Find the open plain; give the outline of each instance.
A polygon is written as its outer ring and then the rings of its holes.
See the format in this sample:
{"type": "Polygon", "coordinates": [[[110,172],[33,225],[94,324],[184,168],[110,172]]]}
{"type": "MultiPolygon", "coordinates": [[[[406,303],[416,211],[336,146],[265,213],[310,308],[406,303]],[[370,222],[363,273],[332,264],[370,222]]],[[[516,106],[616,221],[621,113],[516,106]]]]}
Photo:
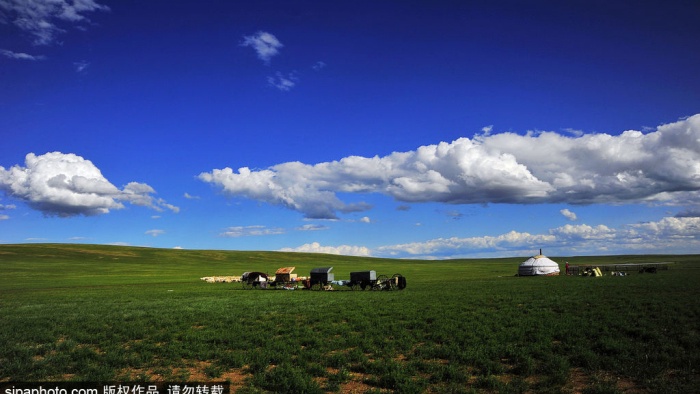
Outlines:
{"type": "Polygon", "coordinates": [[[551,257],[563,267],[565,260],[576,266],[669,261],[668,268],[654,274],[630,272],[628,276],[583,277],[579,276],[516,277],[518,264],[528,256],[498,259],[430,261],[380,259],[295,253],[179,250],[91,245],[28,244],[0,246],[0,382],[38,381],[135,382],[168,381],[225,381],[235,392],[445,392],[686,393],[700,391],[700,255],[578,257],[551,257]],[[351,271],[376,270],[378,274],[402,274],[408,280],[404,291],[354,291],[342,286],[333,291],[244,290],[240,283],[208,283],[199,279],[208,276],[237,276],[246,271],[270,272],[285,266],[295,266],[300,276],[314,267],[333,266],[336,279],[347,279],[351,271]]]}

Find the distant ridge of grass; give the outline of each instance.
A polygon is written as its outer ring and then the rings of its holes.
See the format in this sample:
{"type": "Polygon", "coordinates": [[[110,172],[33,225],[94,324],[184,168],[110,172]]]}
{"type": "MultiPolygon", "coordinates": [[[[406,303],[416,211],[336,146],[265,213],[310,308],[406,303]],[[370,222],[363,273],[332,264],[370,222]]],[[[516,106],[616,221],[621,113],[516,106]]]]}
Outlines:
{"type": "MultiPolygon", "coordinates": [[[[263,263],[278,260],[283,257],[286,261],[335,261],[342,262],[365,261],[391,262],[434,263],[443,261],[452,262],[503,262],[522,261],[530,256],[519,256],[492,258],[468,258],[437,260],[407,259],[399,259],[372,257],[352,256],[318,253],[268,251],[250,251],[207,249],[177,249],[113,245],[68,243],[23,243],[19,244],[0,244],[0,255],[17,255],[21,254],[28,257],[58,257],[65,258],[94,256],[111,257],[137,257],[148,258],[160,256],[180,259],[184,258],[205,259],[212,261],[219,261],[244,258],[263,263]]],[[[635,254],[631,255],[559,256],[548,256],[556,260],[568,259],[572,263],[590,262],[592,264],[609,264],[627,262],[652,262],[670,258],[679,261],[684,261],[692,259],[700,254],[635,254]]]]}
{"type": "MultiPolygon", "coordinates": [[[[197,250],[85,244],[33,244],[0,244],[0,257],[4,273],[0,278],[0,288],[56,286],[110,284],[188,282],[205,276],[220,275],[239,275],[246,271],[260,271],[272,274],[280,267],[295,266],[297,275],[304,276],[314,267],[333,266],[336,279],[349,279],[350,271],[367,270],[376,270],[378,275],[400,273],[413,281],[432,281],[441,280],[447,275],[473,279],[515,275],[519,263],[525,260],[526,256],[503,258],[439,260],[415,260],[349,256],[325,254],[267,251],[197,250]]],[[[573,265],[581,264],[592,265],[669,261],[679,263],[698,260],[696,255],[618,255],[614,256],[589,256],[551,257],[563,267],[564,260],[573,265]]]]}

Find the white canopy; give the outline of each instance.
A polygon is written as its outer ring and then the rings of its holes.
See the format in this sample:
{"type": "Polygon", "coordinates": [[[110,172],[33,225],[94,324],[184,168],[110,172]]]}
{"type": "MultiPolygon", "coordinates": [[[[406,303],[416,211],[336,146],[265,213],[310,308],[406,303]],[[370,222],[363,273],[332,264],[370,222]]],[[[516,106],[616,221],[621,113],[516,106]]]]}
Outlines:
{"type": "Polygon", "coordinates": [[[519,265],[518,272],[518,276],[552,275],[558,275],[560,271],[558,264],[552,260],[543,255],[538,255],[531,257],[519,265]]]}

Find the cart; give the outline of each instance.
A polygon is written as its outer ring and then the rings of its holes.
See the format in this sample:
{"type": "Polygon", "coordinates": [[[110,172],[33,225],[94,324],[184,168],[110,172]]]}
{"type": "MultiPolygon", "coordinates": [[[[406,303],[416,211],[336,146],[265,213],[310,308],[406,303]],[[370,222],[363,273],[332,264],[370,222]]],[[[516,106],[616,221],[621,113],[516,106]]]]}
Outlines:
{"type": "Polygon", "coordinates": [[[305,289],[318,290],[333,290],[332,283],[334,279],[334,274],[330,272],[332,271],[333,267],[319,267],[311,270],[309,279],[303,282],[305,289]]]}
{"type": "Polygon", "coordinates": [[[395,274],[391,277],[384,275],[376,276],[376,271],[371,270],[369,271],[365,271],[351,272],[350,275],[351,278],[348,284],[352,290],[402,290],[406,287],[406,279],[400,274],[395,274]]]}
{"type": "Polygon", "coordinates": [[[244,289],[252,289],[257,288],[264,289],[268,288],[269,282],[269,278],[267,274],[262,272],[244,272],[241,277],[241,282],[244,289]]]}
{"type": "Polygon", "coordinates": [[[292,273],[295,269],[295,267],[283,267],[276,270],[274,281],[271,285],[278,289],[292,290],[297,288],[297,274],[292,273]]]}

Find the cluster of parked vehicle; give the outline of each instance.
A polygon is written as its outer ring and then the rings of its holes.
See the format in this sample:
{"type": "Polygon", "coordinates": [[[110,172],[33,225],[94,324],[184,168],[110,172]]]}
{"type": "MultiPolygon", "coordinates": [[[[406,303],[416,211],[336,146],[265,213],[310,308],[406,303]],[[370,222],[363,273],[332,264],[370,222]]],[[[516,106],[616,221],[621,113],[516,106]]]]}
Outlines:
{"type": "Polygon", "coordinates": [[[278,269],[273,277],[263,272],[256,271],[242,273],[241,282],[244,289],[277,289],[294,290],[298,289],[319,290],[335,290],[334,286],[344,286],[349,287],[353,290],[403,290],[406,286],[406,278],[400,274],[395,274],[390,277],[386,275],[377,275],[375,270],[351,272],[349,280],[335,280],[334,273],[332,273],[333,267],[322,267],[311,269],[309,277],[299,277],[293,273],[295,267],[283,267],[278,269]]]}

